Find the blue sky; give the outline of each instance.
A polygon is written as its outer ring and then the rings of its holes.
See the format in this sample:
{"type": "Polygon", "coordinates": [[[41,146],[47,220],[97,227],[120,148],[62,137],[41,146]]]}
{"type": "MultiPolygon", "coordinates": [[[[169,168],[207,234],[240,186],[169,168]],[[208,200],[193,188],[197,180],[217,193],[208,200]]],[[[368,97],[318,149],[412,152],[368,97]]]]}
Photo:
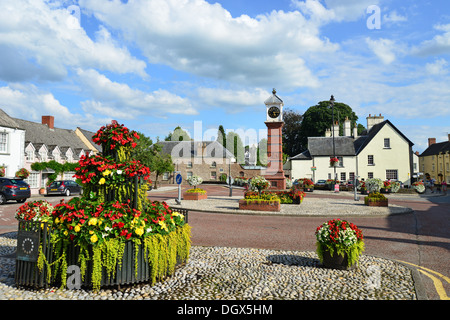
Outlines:
{"type": "Polygon", "coordinates": [[[311,106],[334,95],[337,101],[350,105],[365,126],[368,114],[381,114],[395,125],[415,144],[414,149],[422,153],[430,136],[444,142],[450,129],[450,2],[445,0],[422,1],[404,0],[221,0],[160,0],[122,1],[92,0],[64,1],[0,0],[0,107],[12,116],[39,122],[42,115],[55,115],[55,126],[62,128],[82,128],[94,131],[114,119],[155,139],[162,139],[178,125],[197,138],[210,138],[219,126],[250,135],[255,131],[257,140],[265,137],[265,101],[274,87],[285,103],[285,107],[303,113],[311,106]]]}

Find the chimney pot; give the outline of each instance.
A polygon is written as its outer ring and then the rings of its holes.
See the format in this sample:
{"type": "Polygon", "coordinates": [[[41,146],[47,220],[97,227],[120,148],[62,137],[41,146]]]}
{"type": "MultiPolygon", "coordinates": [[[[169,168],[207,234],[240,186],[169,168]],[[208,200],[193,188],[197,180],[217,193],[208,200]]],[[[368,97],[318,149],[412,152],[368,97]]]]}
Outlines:
{"type": "Polygon", "coordinates": [[[48,125],[49,129],[54,129],[54,116],[42,116],[42,124],[48,125]]]}
{"type": "Polygon", "coordinates": [[[429,138],[428,141],[428,146],[430,146],[436,143],[436,138],[429,138]]]}

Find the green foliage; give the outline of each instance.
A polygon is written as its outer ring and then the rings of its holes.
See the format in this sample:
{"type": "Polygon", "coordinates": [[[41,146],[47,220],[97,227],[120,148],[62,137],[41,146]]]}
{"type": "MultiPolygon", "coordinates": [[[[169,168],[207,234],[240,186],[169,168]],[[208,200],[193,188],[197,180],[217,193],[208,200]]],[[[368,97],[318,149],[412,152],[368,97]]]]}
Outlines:
{"type": "MultiPolygon", "coordinates": [[[[324,137],[326,129],[330,129],[332,125],[332,110],[330,101],[321,101],[316,105],[311,107],[303,114],[303,118],[299,134],[299,142],[305,149],[307,145],[307,137],[324,137]]],[[[334,105],[334,120],[339,122],[340,128],[339,130],[342,135],[343,129],[343,123],[347,116],[351,123],[352,129],[358,119],[358,118],[351,108],[351,107],[343,103],[336,102],[334,105]]]]}
{"type": "Polygon", "coordinates": [[[334,253],[344,257],[344,254],[347,254],[348,262],[348,267],[356,263],[359,264],[359,260],[360,256],[365,249],[364,241],[358,240],[354,246],[348,247],[341,245],[335,245],[337,244],[331,245],[326,243],[316,242],[316,252],[319,257],[320,261],[323,262],[323,251],[329,251],[331,256],[334,256],[334,253]]]}
{"type": "Polygon", "coordinates": [[[300,139],[300,132],[303,116],[299,113],[289,109],[285,109],[283,112],[284,125],[282,129],[283,141],[283,151],[285,157],[291,157],[297,155],[307,148],[301,144],[300,139]]]}
{"type": "Polygon", "coordinates": [[[47,168],[51,169],[55,172],[50,175],[49,175],[47,184],[49,185],[54,181],[58,179],[58,176],[63,176],[61,175],[65,172],[74,172],[76,167],[78,166],[78,163],[71,163],[67,162],[63,164],[59,163],[55,160],[51,160],[47,162],[35,162],[31,165],[31,169],[35,171],[42,171],[47,169],[47,168]]]}

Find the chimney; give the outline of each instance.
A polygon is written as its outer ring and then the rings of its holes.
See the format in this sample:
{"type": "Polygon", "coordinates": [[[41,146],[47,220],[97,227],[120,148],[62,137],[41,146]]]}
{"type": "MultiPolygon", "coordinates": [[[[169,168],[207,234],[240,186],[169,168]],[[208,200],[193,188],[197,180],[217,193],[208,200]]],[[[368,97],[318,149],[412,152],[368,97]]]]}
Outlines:
{"type": "Polygon", "coordinates": [[[430,146],[436,143],[436,138],[428,138],[428,146],[430,146]]]}
{"type": "Polygon", "coordinates": [[[378,124],[384,121],[384,117],[381,114],[378,116],[375,115],[373,116],[372,117],[370,113],[369,116],[365,119],[367,119],[367,132],[369,133],[371,129],[374,125],[378,124]]]}
{"type": "Polygon", "coordinates": [[[54,129],[54,116],[42,116],[42,124],[46,125],[50,128],[48,129],[54,129]]]}
{"type": "Polygon", "coordinates": [[[347,137],[351,136],[351,122],[348,118],[347,116],[344,122],[344,136],[348,136],[347,137]]]}
{"type": "Polygon", "coordinates": [[[326,129],[325,133],[325,137],[331,137],[331,130],[330,129],[326,129]]]}
{"type": "MultiPolygon", "coordinates": [[[[332,129],[332,131],[335,131],[334,132],[334,137],[338,137],[339,135],[339,125],[337,121],[336,121],[332,129]]],[[[333,136],[333,132],[332,133],[333,136]]]]}
{"type": "Polygon", "coordinates": [[[358,135],[357,127],[356,122],[353,128],[353,138],[356,139],[358,135]]]}

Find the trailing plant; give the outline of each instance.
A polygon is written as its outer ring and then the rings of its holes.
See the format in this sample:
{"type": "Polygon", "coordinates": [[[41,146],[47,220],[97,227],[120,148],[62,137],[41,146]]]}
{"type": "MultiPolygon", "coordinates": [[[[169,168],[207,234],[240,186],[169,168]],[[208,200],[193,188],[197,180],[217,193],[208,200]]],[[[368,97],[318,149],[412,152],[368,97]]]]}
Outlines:
{"type": "Polygon", "coordinates": [[[424,184],[423,181],[417,181],[412,184],[412,185],[415,190],[419,193],[421,193],[425,192],[426,189],[424,184]]]}
{"type": "Polygon", "coordinates": [[[316,229],[315,233],[317,242],[316,243],[317,250],[316,251],[321,262],[323,262],[323,253],[325,250],[329,251],[331,256],[335,254],[343,256],[347,254],[349,267],[355,263],[359,263],[359,258],[361,254],[365,249],[362,231],[355,225],[344,220],[338,219],[334,219],[324,223],[316,229]]]}
{"type": "Polygon", "coordinates": [[[365,185],[369,193],[379,192],[380,190],[384,185],[382,180],[378,178],[371,178],[373,179],[368,179],[365,181],[365,185]]]}
{"type": "Polygon", "coordinates": [[[54,160],[51,160],[47,162],[35,162],[31,164],[31,169],[35,171],[42,171],[47,169],[48,168],[53,170],[55,172],[48,176],[48,180],[47,185],[49,185],[65,172],[74,172],[76,167],[78,166],[78,163],[73,163],[67,162],[63,164],[60,163],[54,160]]]}
{"type": "Polygon", "coordinates": [[[27,169],[23,168],[19,169],[15,174],[15,176],[23,179],[27,179],[30,174],[30,173],[27,169]]]}
{"type": "Polygon", "coordinates": [[[400,190],[401,186],[400,182],[396,181],[392,182],[391,183],[391,192],[396,193],[400,190]]]}

